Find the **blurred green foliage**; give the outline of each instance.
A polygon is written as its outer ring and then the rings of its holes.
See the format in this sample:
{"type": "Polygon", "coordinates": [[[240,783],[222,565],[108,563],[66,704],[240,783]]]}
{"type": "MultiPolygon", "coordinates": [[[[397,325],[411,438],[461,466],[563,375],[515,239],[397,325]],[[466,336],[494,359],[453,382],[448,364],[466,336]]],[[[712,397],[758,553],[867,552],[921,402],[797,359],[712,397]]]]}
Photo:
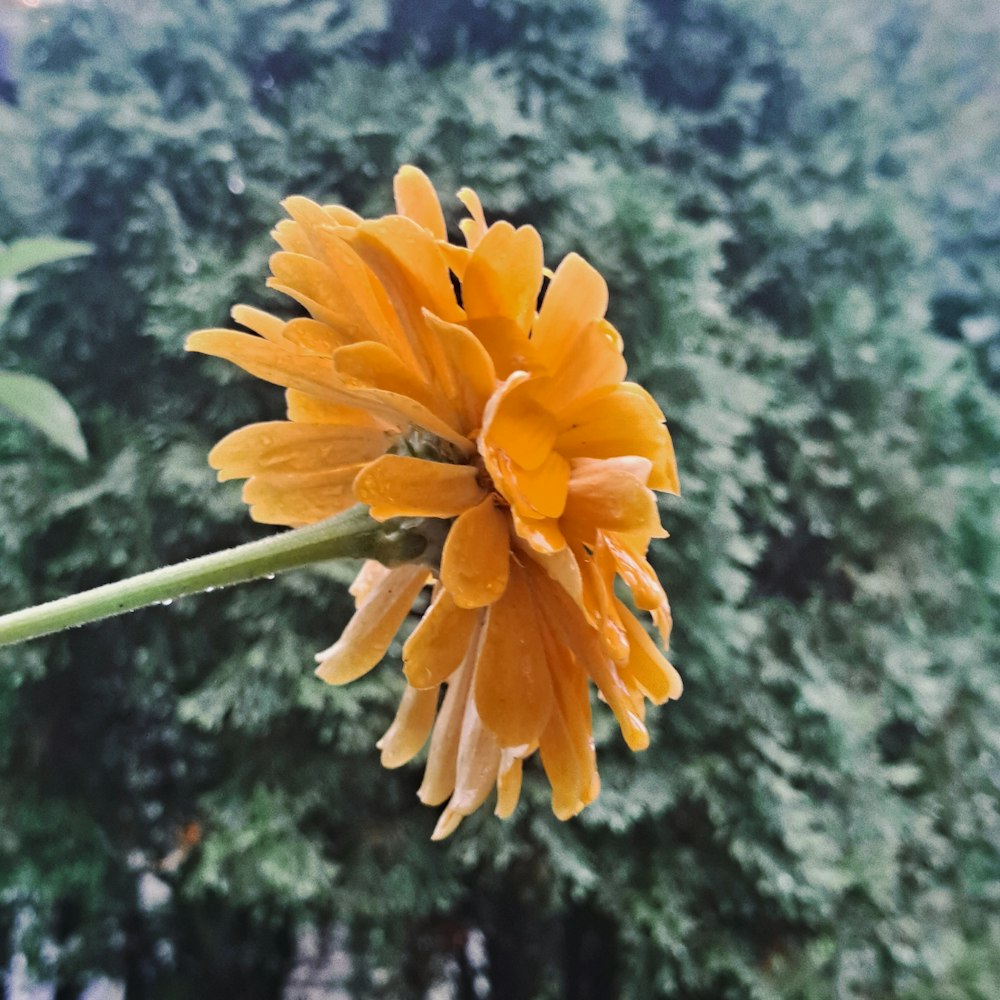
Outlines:
{"type": "MultiPolygon", "coordinates": [[[[4,410],[27,423],[45,435],[55,445],[79,461],[86,458],[87,450],[76,415],[67,401],[52,384],[38,377],[15,372],[0,371],[0,413],[4,410]]],[[[23,283],[15,280],[33,268],[90,253],[92,249],[90,244],[50,237],[34,237],[15,240],[10,246],[0,246],[0,325],[4,320],[13,300],[23,289],[23,283]]]]}
{"type": "Polygon", "coordinates": [[[543,779],[533,770],[513,821],[478,814],[443,846],[428,843],[435,816],[415,802],[419,768],[382,773],[372,745],[391,719],[401,679],[392,665],[334,692],[312,678],[309,655],[334,639],[350,613],[341,573],[322,568],[142,613],[7,651],[0,656],[0,938],[24,949],[67,995],[96,971],[122,978],[133,997],[279,997],[303,925],[348,927],[358,997],[415,997],[483,931],[493,997],[991,1000],[1000,977],[1000,686],[997,682],[1000,408],[997,381],[996,185],[987,165],[998,136],[986,81],[998,34],[987,4],[964,0],[960,26],[942,4],[897,0],[873,17],[867,5],[691,0],[483,0],[243,0],[179,0],[161,5],[96,4],[48,11],[24,49],[18,108],[0,109],[0,239],[43,229],[94,244],[96,254],[39,274],[33,294],[18,300],[0,340],[0,364],[58,379],[81,414],[94,457],[87,466],[38,459],[24,429],[0,424],[0,601],[12,609],[254,536],[235,485],[217,486],[204,461],[210,443],[235,426],[282,413],[279,392],[180,348],[188,329],[224,324],[234,301],[288,308],[262,288],[279,199],[294,192],[376,214],[390,209],[390,177],[402,161],[424,166],[443,193],[473,185],[491,214],[538,226],[551,264],[576,249],[607,274],[634,376],[657,394],[676,437],[685,495],[663,509],[672,537],[656,553],[676,614],[674,657],[688,683],[683,701],[656,715],[652,750],[629,755],[598,708],[602,798],[565,826],[549,815],[543,779]],[[153,874],[171,890],[153,907],[139,889],[153,874]],[[956,148],[953,110],[970,126],[956,148]]]}

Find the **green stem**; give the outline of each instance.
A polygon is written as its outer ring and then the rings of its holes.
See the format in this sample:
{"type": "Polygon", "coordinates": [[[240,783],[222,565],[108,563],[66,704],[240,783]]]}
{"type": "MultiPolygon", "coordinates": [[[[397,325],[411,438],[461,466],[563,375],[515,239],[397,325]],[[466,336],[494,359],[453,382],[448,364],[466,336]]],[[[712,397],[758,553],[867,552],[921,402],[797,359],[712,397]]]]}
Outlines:
{"type": "Polygon", "coordinates": [[[313,563],[340,558],[374,558],[388,565],[418,560],[428,547],[428,538],[414,521],[374,522],[365,506],[360,505],[319,523],[145,573],[27,609],[0,616],[0,645],[16,643],[187,595],[265,577],[313,563]]]}

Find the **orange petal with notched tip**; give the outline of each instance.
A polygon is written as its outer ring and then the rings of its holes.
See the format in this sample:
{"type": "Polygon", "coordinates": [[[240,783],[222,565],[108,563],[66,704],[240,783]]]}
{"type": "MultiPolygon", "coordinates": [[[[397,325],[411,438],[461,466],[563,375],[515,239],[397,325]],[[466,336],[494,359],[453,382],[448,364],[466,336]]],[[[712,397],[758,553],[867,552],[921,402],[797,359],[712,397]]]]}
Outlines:
{"type": "Polygon", "coordinates": [[[374,427],[342,426],[275,421],[245,426],[231,433],[216,444],[209,454],[209,464],[219,471],[220,481],[262,473],[327,471],[347,465],[356,465],[372,460],[385,452],[392,439],[386,432],[374,427]]]}
{"type": "Polygon", "coordinates": [[[420,751],[429,736],[436,716],[439,692],[437,686],[427,689],[418,689],[406,686],[393,723],[376,745],[381,751],[381,764],[387,768],[396,768],[408,762],[420,751]]]}
{"type": "Polygon", "coordinates": [[[319,663],[316,673],[322,680],[335,685],[345,684],[362,676],[375,666],[385,654],[393,638],[412,607],[413,602],[429,577],[426,567],[408,564],[391,570],[371,591],[367,598],[351,619],[341,636],[329,649],[317,654],[316,659],[319,663]]]}
{"type": "Polygon", "coordinates": [[[575,401],[589,396],[599,390],[617,387],[626,375],[627,367],[623,356],[621,339],[614,327],[605,320],[598,320],[586,325],[580,332],[572,350],[567,354],[558,371],[553,373],[545,397],[546,405],[555,413],[559,413],[575,401]]]}
{"type": "Polygon", "coordinates": [[[580,332],[589,324],[604,317],[608,302],[608,289],[603,277],[579,255],[571,253],[560,263],[546,291],[539,315],[533,327],[532,342],[542,364],[551,367],[558,365],[575,346],[580,332]]]}
{"type": "Polygon", "coordinates": [[[458,606],[447,589],[440,587],[429,608],[403,646],[404,673],[412,686],[418,688],[435,687],[449,678],[462,662],[481,623],[482,613],[476,610],[468,610],[458,606]]]}
{"type": "Polygon", "coordinates": [[[487,496],[480,504],[463,512],[450,528],[442,553],[440,579],[459,607],[476,608],[491,604],[503,595],[508,582],[510,557],[509,527],[506,515],[497,506],[493,496],[487,496]]]}
{"type": "Polygon", "coordinates": [[[489,228],[475,249],[467,264],[462,285],[463,305],[469,318],[499,316],[509,317],[524,333],[531,326],[542,281],[543,256],[541,239],[534,227],[526,226],[517,229],[502,220],[489,228]]]}
{"type": "Polygon", "coordinates": [[[488,607],[474,678],[474,691],[477,707],[484,724],[494,733],[502,747],[512,747],[537,741],[548,719],[553,697],[552,684],[542,646],[525,571],[513,562],[507,588],[502,598],[488,607]]]}
{"type": "Polygon", "coordinates": [[[353,482],[362,466],[354,465],[327,471],[295,473],[273,473],[256,475],[246,481],[242,493],[243,500],[249,505],[251,518],[258,523],[297,526],[313,523],[341,512],[354,504],[353,482]]]}
{"type": "Polygon", "coordinates": [[[432,183],[423,171],[413,165],[405,165],[399,169],[394,178],[393,187],[396,207],[399,214],[408,218],[428,230],[435,239],[444,241],[447,237],[446,225],[440,202],[432,183]]]}
{"type": "Polygon", "coordinates": [[[354,493],[358,501],[371,507],[371,516],[378,520],[400,516],[455,517],[479,503],[486,494],[478,482],[476,468],[395,455],[385,455],[368,464],[359,474],[354,484],[354,493]]]}

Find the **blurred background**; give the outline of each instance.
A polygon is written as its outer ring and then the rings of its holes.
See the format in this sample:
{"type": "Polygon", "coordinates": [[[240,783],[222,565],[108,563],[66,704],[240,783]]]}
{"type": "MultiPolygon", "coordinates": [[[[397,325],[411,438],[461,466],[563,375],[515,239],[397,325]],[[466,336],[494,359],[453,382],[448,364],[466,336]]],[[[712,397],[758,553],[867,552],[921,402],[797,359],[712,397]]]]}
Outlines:
{"type": "Polygon", "coordinates": [[[551,264],[575,249],[606,274],[632,373],[659,398],[675,437],[684,494],[662,505],[671,540],[655,545],[655,561],[675,607],[673,658],[687,681],[683,700],[654,713],[652,749],[632,756],[598,707],[602,798],[572,823],[555,821],[540,768],[531,767],[520,809],[506,824],[482,810],[445,844],[429,843],[436,813],[418,804],[419,765],[383,773],[373,744],[390,722],[402,680],[394,658],[354,686],[333,691],[313,678],[310,655],[335,639],[350,612],[342,570],[315,568],[0,651],[0,960],[10,997],[247,1000],[743,1000],[995,1000],[1000,982],[1000,582],[997,539],[1000,517],[1000,10],[994,0],[239,0],[4,0],[0,6],[0,242],[47,235],[88,243],[94,251],[0,280],[9,309],[0,329],[0,368],[48,379],[73,403],[90,455],[74,457],[13,416],[0,416],[0,608],[12,609],[266,534],[249,521],[236,483],[216,485],[205,453],[229,429],[284,413],[280,391],[181,348],[188,330],[224,324],[235,301],[291,312],[263,287],[280,198],[295,192],[374,215],[391,210],[391,175],[406,161],[426,169],[456,220],[458,186],[476,187],[491,217],[536,225],[551,264]]]}

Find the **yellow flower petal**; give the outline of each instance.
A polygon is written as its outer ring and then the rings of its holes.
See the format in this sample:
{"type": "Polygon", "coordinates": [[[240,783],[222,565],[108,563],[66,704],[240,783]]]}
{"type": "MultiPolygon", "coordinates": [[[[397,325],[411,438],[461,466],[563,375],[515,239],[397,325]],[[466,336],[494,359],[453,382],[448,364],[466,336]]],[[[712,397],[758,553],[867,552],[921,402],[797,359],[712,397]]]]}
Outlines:
{"type": "Polygon", "coordinates": [[[554,447],[566,457],[610,458],[625,455],[635,455],[647,458],[654,464],[648,482],[649,488],[678,494],[679,490],[675,458],[669,433],[664,425],[662,412],[646,391],[631,383],[623,383],[613,391],[589,397],[560,415],[560,431],[554,447]]]}
{"type": "Polygon", "coordinates": [[[593,539],[597,529],[628,532],[640,532],[649,537],[661,537],[665,534],[660,524],[654,493],[645,486],[645,476],[641,479],[635,475],[631,463],[624,459],[591,460],[575,465],[569,483],[564,515],[566,529],[575,533],[588,545],[593,539]]]}
{"type": "Polygon", "coordinates": [[[337,685],[348,683],[364,675],[381,660],[429,576],[427,568],[417,565],[404,565],[390,571],[371,591],[368,597],[355,613],[337,642],[316,656],[319,666],[316,671],[318,677],[330,684],[337,685]]]}
{"type": "Polygon", "coordinates": [[[483,420],[482,439],[487,447],[502,451],[515,463],[528,472],[538,469],[550,456],[557,434],[557,423],[551,412],[540,402],[538,381],[525,372],[517,372],[509,377],[491,397],[485,408],[483,420]]]}
{"type": "Polygon", "coordinates": [[[537,741],[548,719],[553,699],[552,684],[540,637],[531,595],[524,570],[513,562],[507,589],[500,600],[489,606],[475,670],[474,691],[477,707],[483,722],[496,736],[501,747],[512,747],[537,741]]]}
{"type": "Polygon", "coordinates": [[[425,690],[406,686],[393,723],[376,745],[381,751],[381,765],[390,769],[399,767],[411,760],[420,750],[428,739],[436,716],[439,690],[437,686],[425,690]]]}
{"type": "Polygon", "coordinates": [[[559,265],[546,291],[538,318],[534,325],[532,342],[542,364],[554,369],[574,347],[580,333],[586,326],[604,317],[608,301],[607,285],[601,275],[579,255],[571,253],[559,265]]]}
{"type": "Polygon", "coordinates": [[[568,492],[571,480],[571,470],[569,462],[560,454],[552,451],[536,469],[527,470],[513,463],[503,463],[504,467],[501,490],[508,501],[526,516],[538,518],[559,518],[564,514],[568,500],[568,492]]]}
{"type": "Polygon", "coordinates": [[[354,492],[358,501],[370,506],[372,516],[378,520],[401,516],[455,517],[481,501],[486,494],[478,482],[476,469],[471,466],[450,464],[394,455],[385,455],[368,464],[359,474],[354,485],[354,492]]]}
{"type": "Polygon", "coordinates": [[[220,481],[263,473],[328,471],[347,465],[358,465],[370,461],[384,453],[393,437],[377,427],[339,426],[328,424],[310,424],[275,421],[245,426],[231,433],[216,444],[209,454],[209,464],[219,471],[220,481]]]}
{"type": "Polygon", "coordinates": [[[468,247],[474,249],[485,234],[487,227],[481,202],[475,191],[468,187],[464,187],[456,194],[458,198],[470,213],[471,218],[462,220],[460,227],[466,239],[468,247]]]}
{"type": "Polygon", "coordinates": [[[496,379],[493,363],[485,348],[469,330],[456,324],[447,323],[425,310],[424,315],[425,320],[438,339],[452,372],[457,390],[454,402],[461,415],[462,430],[469,434],[481,427],[484,407],[495,389],[496,379]]]}
{"type": "Polygon", "coordinates": [[[502,819],[508,818],[514,812],[519,800],[522,782],[523,764],[523,757],[517,755],[517,751],[506,749],[501,752],[501,760],[497,780],[497,801],[495,809],[495,815],[502,819]]]}
{"type": "Polygon", "coordinates": [[[362,466],[354,465],[322,472],[280,473],[256,475],[246,481],[242,493],[243,499],[250,507],[250,516],[259,523],[284,525],[292,527],[310,524],[344,511],[354,504],[353,482],[362,466]]]}
{"type": "Polygon", "coordinates": [[[660,652],[646,631],[626,607],[619,602],[619,614],[629,640],[630,653],[627,668],[649,699],[657,704],[680,697],[683,691],[683,682],[678,672],[660,652]]]}
{"type": "Polygon", "coordinates": [[[432,688],[447,680],[460,665],[468,653],[469,647],[481,624],[483,613],[458,607],[448,590],[442,587],[437,592],[429,608],[403,646],[404,672],[411,686],[418,688],[432,688]]]}
{"type": "Polygon", "coordinates": [[[339,403],[332,403],[294,389],[286,390],[287,416],[290,421],[318,424],[322,423],[341,426],[376,427],[386,430],[398,429],[398,424],[390,424],[373,415],[370,411],[339,403]]]}
{"type": "Polygon", "coordinates": [[[457,756],[463,720],[470,691],[473,669],[471,653],[450,677],[434,728],[423,780],[417,794],[421,802],[428,805],[439,805],[450,796],[455,786],[457,756]]]}
{"type": "Polygon", "coordinates": [[[450,425],[457,423],[454,413],[428,385],[389,348],[382,344],[369,341],[342,347],[333,356],[335,369],[342,383],[349,389],[379,389],[410,398],[420,403],[429,410],[438,415],[450,425]]]}
{"type": "Polygon", "coordinates": [[[492,496],[487,496],[479,505],[463,512],[451,527],[443,548],[440,577],[442,583],[460,608],[476,608],[491,604],[503,595],[509,576],[509,522],[506,514],[499,510],[492,496]]]}
{"type": "Polygon", "coordinates": [[[529,369],[533,363],[533,350],[530,341],[514,320],[503,316],[472,318],[468,319],[465,324],[487,351],[494,365],[497,377],[501,379],[506,379],[515,372],[529,369]]]}
{"type": "Polygon", "coordinates": [[[233,320],[265,338],[276,343],[283,343],[285,322],[259,309],[244,305],[237,305],[232,308],[231,313],[233,320]]]}
{"type": "Polygon", "coordinates": [[[335,329],[328,324],[312,319],[299,317],[286,324],[283,336],[288,343],[306,351],[325,357],[330,357],[336,349],[351,342],[347,333],[343,328],[335,329]]]}
{"type": "Polygon", "coordinates": [[[501,754],[496,738],[483,724],[477,712],[474,699],[469,699],[466,705],[456,760],[455,788],[432,836],[432,840],[444,839],[454,831],[463,817],[469,815],[479,807],[492,789],[497,777],[501,754]]]}
{"type": "Polygon", "coordinates": [[[542,282],[543,255],[541,239],[534,227],[526,226],[517,229],[502,220],[490,227],[476,247],[466,267],[463,282],[463,305],[469,318],[500,316],[509,317],[524,333],[531,326],[542,282]]]}
{"type": "Polygon", "coordinates": [[[284,387],[293,388],[332,402],[353,402],[339,386],[332,364],[329,360],[287,349],[260,337],[222,329],[210,329],[195,332],[188,336],[185,346],[187,350],[207,354],[233,362],[254,376],[284,387]]]}
{"type": "Polygon", "coordinates": [[[436,240],[445,240],[447,236],[445,221],[441,206],[434,187],[425,173],[412,165],[403,165],[395,175],[393,186],[396,206],[399,214],[408,218],[427,229],[436,240]]]}

